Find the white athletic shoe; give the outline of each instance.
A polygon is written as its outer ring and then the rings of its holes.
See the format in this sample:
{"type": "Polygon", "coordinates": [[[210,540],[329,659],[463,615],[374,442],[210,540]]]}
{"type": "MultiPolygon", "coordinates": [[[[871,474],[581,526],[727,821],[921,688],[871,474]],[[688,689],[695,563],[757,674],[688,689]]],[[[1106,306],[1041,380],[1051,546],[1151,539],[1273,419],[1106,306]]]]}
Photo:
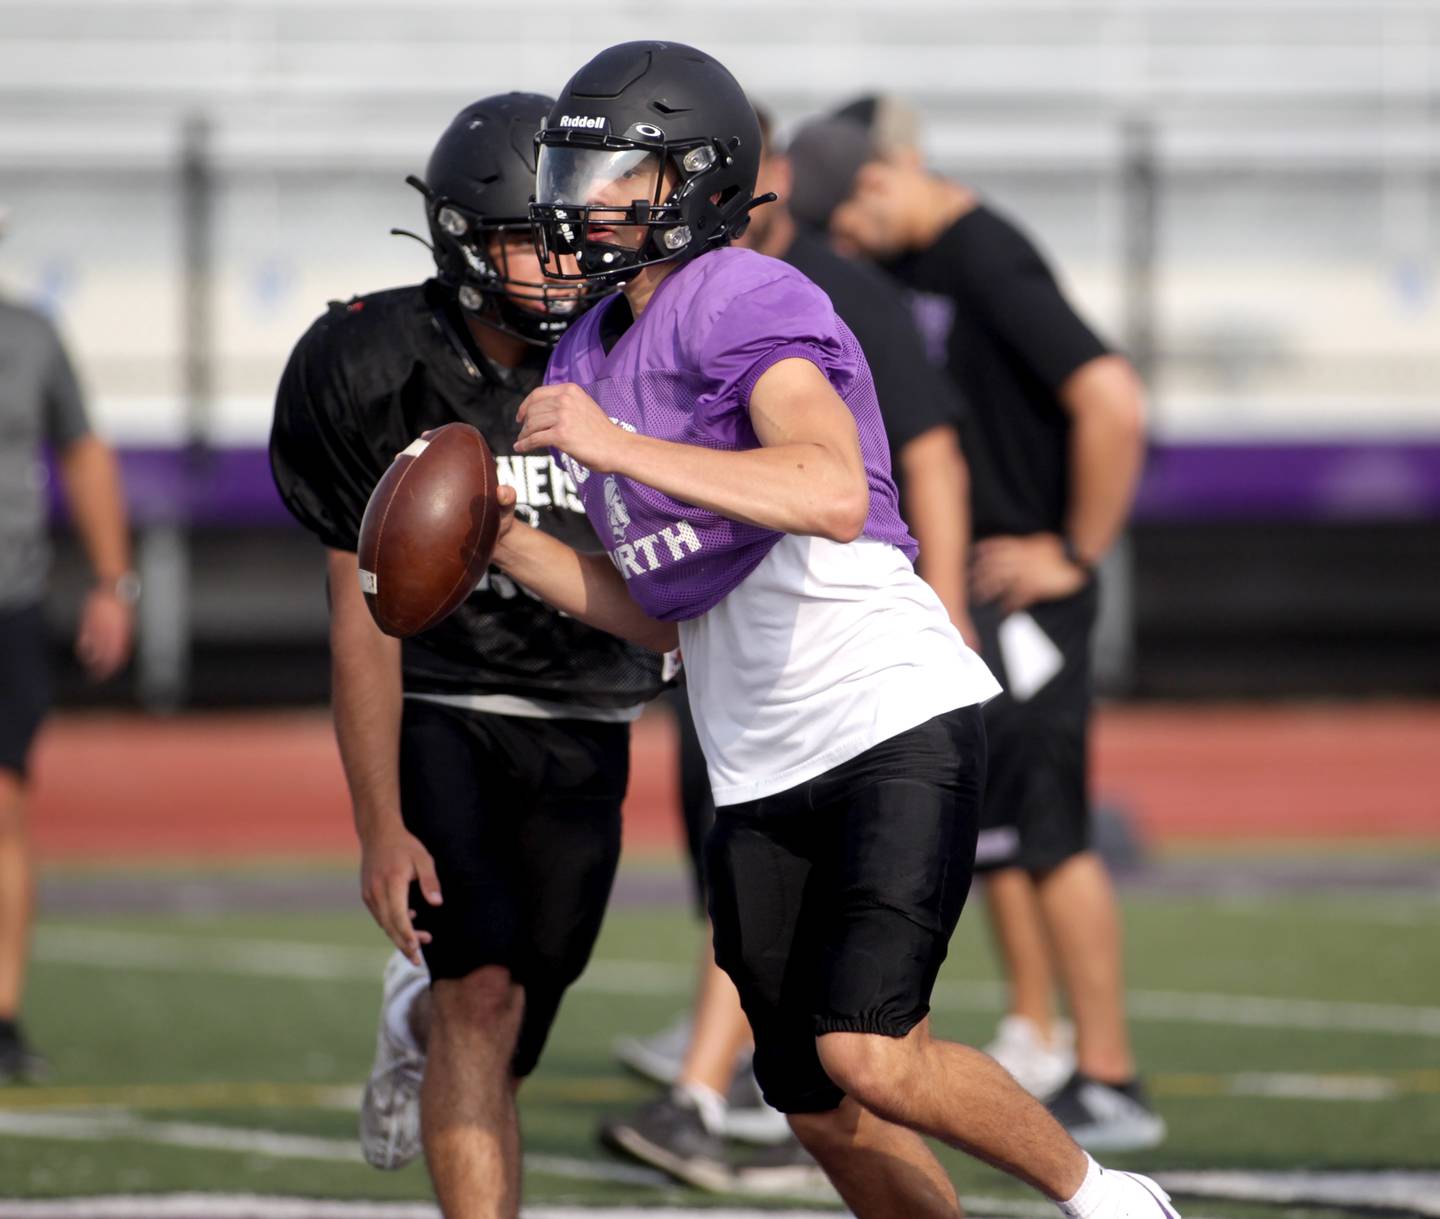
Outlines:
{"type": "Polygon", "coordinates": [[[618,1038],[613,1045],[613,1053],[621,1064],[640,1075],[664,1086],[672,1085],[677,1079],[691,1039],[692,1024],[690,1015],[686,1012],[663,1030],[644,1038],[629,1036],[618,1038]]]}
{"type": "Polygon", "coordinates": [[[363,1093],[359,1117],[360,1142],[365,1161],[376,1168],[389,1170],[401,1168],[413,1161],[421,1152],[419,1092],[425,1063],[424,1051],[413,1041],[408,1022],[410,1006],[429,984],[429,973],[396,950],[385,966],[375,1056],[363,1093]]]}
{"type": "Polygon", "coordinates": [[[1049,1045],[1042,1039],[1038,1027],[1027,1017],[1007,1014],[998,1024],[996,1038],[983,1049],[1012,1075],[1025,1090],[1040,1099],[1046,1099],[1060,1089],[1074,1072],[1076,1065],[1073,1024],[1059,1019],[1052,1025],[1052,1040],[1049,1045]]]}
{"type": "Polygon", "coordinates": [[[1168,1194],[1151,1178],[1139,1174],[1104,1170],[1104,1180],[1108,1187],[1102,1207],[1096,1212],[1095,1219],[1181,1219],[1168,1194]]]}

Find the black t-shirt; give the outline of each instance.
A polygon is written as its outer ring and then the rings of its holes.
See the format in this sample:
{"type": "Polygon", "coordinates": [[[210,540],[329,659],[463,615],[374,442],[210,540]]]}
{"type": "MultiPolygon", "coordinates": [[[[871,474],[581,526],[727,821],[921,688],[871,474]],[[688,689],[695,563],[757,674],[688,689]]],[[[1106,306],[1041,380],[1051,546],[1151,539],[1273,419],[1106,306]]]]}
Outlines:
{"type": "MultiPolygon", "coordinates": [[[[299,341],[279,383],[270,443],[271,467],[277,487],[290,512],[328,547],[354,552],[368,496],[397,453],[421,432],[457,420],[475,425],[496,455],[500,481],[516,488],[518,522],[530,524],[584,552],[601,551],[569,476],[549,455],[515,455],[517,406],[542,379],[546,355],[539,351],[519,370],[501,370],[479,353],[449,295],[432,280],[333,304],[299,341]]],[[[661,658],[552,610],[492,568],[469,599],[441,624],[404,642],[402,663],[407,693],[506,694],[593,708],[627,707],[653,696],[661,687],[661,658]]]]}
{"type": "Polygon", "coordinates": [[[891,452],[892,468],[899,479],[898,454],[906,443],[940,424],[957,424],[962,412],[956,388],[928,357],[906,293],[876,267],[840,256],[818,235],[802,227],[782,259],[802,272],[829,296],[837,314],[854,333],[871,371],[891,452]]]}
{"type": "Polygon", "coordinates": [[[1075,370],[1109,351],[1065,300],[1050,269],[1029,239],[1006,219],[982,205],[959,219],[930,248],[899,260],[890,269],[915,288],[945,296],[955,304],[955,314],[948,342],[948,367],[967,401],[960,431],[971,474],[973,526],[976,537],[1063,531],[1069,496],[1069,419],[1058,398],[1058,389],[1075,370]]]}

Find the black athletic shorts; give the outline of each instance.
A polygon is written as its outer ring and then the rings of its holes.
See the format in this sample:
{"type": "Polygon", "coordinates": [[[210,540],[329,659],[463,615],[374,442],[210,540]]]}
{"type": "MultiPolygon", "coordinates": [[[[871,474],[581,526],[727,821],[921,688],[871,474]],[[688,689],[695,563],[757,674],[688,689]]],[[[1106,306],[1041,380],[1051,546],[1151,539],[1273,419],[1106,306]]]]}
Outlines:
{"type": "Polygon", "coordinates": [[[1088,728],[1092,703],[1091,644],[1098,599],[1094,581],[1069,598],[1035,605],[1028,612],[1064,657],[1061,669],[1029,698],[1021,701],[1009,692],[1011,684],[999,643],[1000,612],[993,606],[974,607],[972,616],[981,638],[981,654],[1006,690],[983,707],[989,744],[989,768],[976,864],[978,872],[1016,866],[1043,873],[1091,846],[1091,824],[1088,793],[1088,728]]]}
{"type": "Polygon", "coordinates": [[[755,1038],[754,1069],[767,1102],[784,1113],[833,1110],[844,1096],[820,1065],[816,1037],[839,1030],[902,1037],[928,1014],[931,991],[970,888],[986,757],[984,724],[978,707],[949,712],[877,745],[825,774],[777,795],[719,808],[705,849],[716,960],[735,982],[755,1038]]]}
{"type": "Polygon", "coordinates": [[[629,725],[484,714],[407,697],[401,728],[400,777],[403,821],[434,857],[444,902],[431,908],[414,885],[411,896],[417,926],[434,937],[423,951],[432,979],[458,979],[485,965],[504,965],[525,991],[524,1017],[512,1068],[518,1078],[535,1067],[565,990],[584,970],[599,931],[620,855],[622,802],[628,778],[629,725]]]}
{"type": "Polygon", "coordinates": [[[30,604],[18,607],[0,608],[0,768],[24,777],[27,773],[31,745],[50,705],[51,691],[47,657],[48,638],[41,605],[30,604]]]}

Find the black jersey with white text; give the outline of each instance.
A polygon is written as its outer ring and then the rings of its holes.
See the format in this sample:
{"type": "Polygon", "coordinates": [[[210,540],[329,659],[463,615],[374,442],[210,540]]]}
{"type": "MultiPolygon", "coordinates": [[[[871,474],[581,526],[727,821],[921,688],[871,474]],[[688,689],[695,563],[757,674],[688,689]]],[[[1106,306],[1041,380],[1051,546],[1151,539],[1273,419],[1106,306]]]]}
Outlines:
{"type": "MultiPolygon", "coordinates": [[[[447,290],[432,280],[332,304],[297,343],[278,387],[270,444],[271,467],[279,493],[291,513],[327,547],[354,552],[368,496],[398,452],[424,431],[456,420],[475,425],[496,455],[498,479],[517,493],[517,523],[536,527],[584,553],[601,549],[568,474],[548,453],[521,455],[514,453],[517,409],[528,392],[541,383],[547,354],[539,350],[517,370],[499,368],[480,354],[447,290]]],[[[461,607],[437,626],[403,642],[402,663],[407,694],[501,694],[595,708],[628,707],[652,697],[661,687],[661,657],[580,623],[548,607],[492,568],[461,607]]]]}

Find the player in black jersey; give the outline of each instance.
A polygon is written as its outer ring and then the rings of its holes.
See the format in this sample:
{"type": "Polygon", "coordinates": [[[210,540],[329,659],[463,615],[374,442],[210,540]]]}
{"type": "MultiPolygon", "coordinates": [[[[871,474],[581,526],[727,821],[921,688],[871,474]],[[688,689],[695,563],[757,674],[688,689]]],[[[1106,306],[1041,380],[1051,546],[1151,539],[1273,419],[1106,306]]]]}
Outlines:
{"type": "Polygon", "coordinates": [[[274,479],[289,510],[327,546],[335,724],[362,847],[362,886],[366,904],[399,951],[388,967],[376,1061],[361,1113],[362,1146],[377,1167],[400,1167],[423,1148],[444,1214],[515,1215],[520,1168],[513,1088],[535,1065],[562,995],[588,960],[612,883],[620,846],[620,807],[627,783],[629,722],[662,685],[661,658],[558,614],[492,569],[461,608],[439,626],[402,643],[379,632],[361,598],[355,554],[360,521],[370,492],[397,452],[422,431],[457,419],[477,426],[496,454],[499,480],[515,488],[519,519],[584,551],[600,549],[568,476],[547,456],[514,454],[517,406],[541,380],[549,348],[584,302],[575,286],[546,284],[535,255],[526,211],[534,180],[534,134],[552,102],[542,96],[510,93],[467,106],[439,140],[421,182],[438,272],[430,281],[333,304],[297,344],[279,386],[270,449],[274,479]]]}

